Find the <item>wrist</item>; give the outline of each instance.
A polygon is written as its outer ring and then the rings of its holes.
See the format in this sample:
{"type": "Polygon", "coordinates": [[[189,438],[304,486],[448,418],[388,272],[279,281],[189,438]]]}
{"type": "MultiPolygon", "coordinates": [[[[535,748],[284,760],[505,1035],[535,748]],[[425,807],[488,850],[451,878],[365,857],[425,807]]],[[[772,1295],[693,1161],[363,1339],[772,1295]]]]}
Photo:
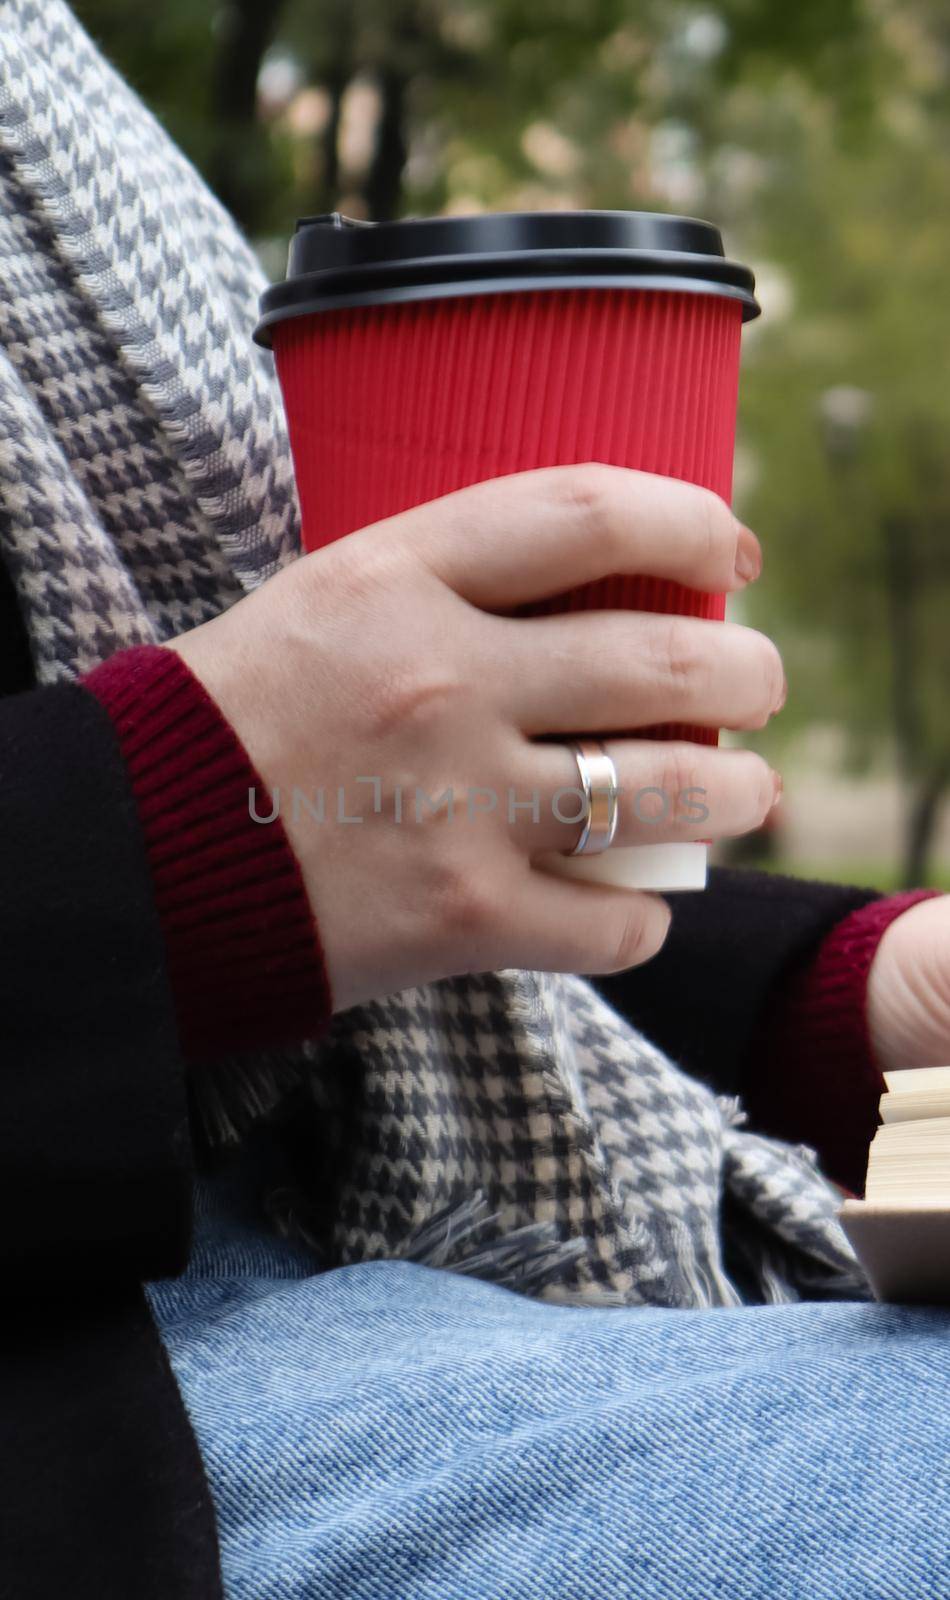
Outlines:
{"type": "Polygon", "coordinates": [[[873,1055],[882,1071],[946,1064],[950,1051],[950,896],[921,891],[909,898],[901,913],[884,931],[870,965],[867,989],[867,1023],[873,1055]]]}
{"type": "Polygon", "coordinates": [[[319,937],[299,867],[279,817],[265,826],[252,820],[247,792],[262,782],[234,730],[178,652],[161,646],[143,646],[118,653],[83,679],[83,687],[98,698],[112,719],[136,803],[160,921],[183,1055],[193,1061],[296,1042],[319,1032],[330,1012],[330,997],[319,937]]]}
{"type": "Polygon", "coordinates": [[[809,965],[792,973],[776,995],[760,1045],[762,1060],[748,1086],[747,1104],[755,1122],[767,1133],[814,1146],[828,1175],[853,1192],[863,1191],[868,1146],[878,1124],[878,1103],[884,1088],[881,1066],[872,1041],[868,1012],[869,976],[876,953],[887,930],[917,902],[930,897],[927,890],[878,898],[849,914],[828,933],[809,965]]]}

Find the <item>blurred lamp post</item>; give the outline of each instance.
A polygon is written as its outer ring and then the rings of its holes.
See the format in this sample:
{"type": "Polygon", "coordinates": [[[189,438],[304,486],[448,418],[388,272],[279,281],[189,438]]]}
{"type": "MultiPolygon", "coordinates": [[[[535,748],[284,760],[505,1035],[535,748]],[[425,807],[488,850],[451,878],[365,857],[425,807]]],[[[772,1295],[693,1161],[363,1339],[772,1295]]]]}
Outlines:
{"type": "Polygon", "coordinates": [[[874,397],[870,392],[857,386],[837,385],[824,390],[819,398],[817,408],[824,444],[830,464],[840,469],[854,462],[859,453],[874,411],[874,397]]]}
{"type": "MultiPolygon", "coordinates": [[[[900,771],[908,796],[902,881],[905,887],[914,887],[926,881],[928,855],[940,804],[950,773],[947,761],[927,764],[919,703],[922,666],[917,628],[918,597],[926,578],[920,569],[920,520],[912,514],[868,509],[868,537],[873,536],[872,520],[882,541],[891,651],[893,727],[900,771]]],[[[817,413],[829,466],[853,490],[854,468],[860,460],[874,413],[874,396],[858,386],[838,385],[825,390],[818,399],[817,413]]]]}

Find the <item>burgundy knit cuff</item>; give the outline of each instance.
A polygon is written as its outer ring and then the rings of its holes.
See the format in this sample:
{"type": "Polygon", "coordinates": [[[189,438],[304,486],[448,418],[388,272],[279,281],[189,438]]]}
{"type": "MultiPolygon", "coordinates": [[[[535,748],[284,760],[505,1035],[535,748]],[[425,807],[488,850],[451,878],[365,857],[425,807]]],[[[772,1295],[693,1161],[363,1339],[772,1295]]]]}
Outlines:
{"type": "Polygon", "coordinates": [[[247,791],[264,785],[233,729],[176,652],[161,646],[141,646],[119,652],[81,680],[108,712],[116,729],[140,817],[164,939],[183,1055],[191,1061],[273,1047],[317,1036],[330,1015],[331,1003],[322,949],[299,866],[280,818],[262,825],[251,818],[247,791]]]}
{"type": "Polygon", "coordinates": [[[886,1085],[874,1059],[866,1012],[867,984],[872,961],[884,932],[898,916],[936,891],[916,890],[872,901],[844,918],[825,938],[811,964],[792,975],[775,998],[759,1034],[750,1063],[750,1077],[744,1097],[752,1122],[765,1133],[815,1147],[827,1175],[854,1194],[863,1194],[869,1145],[879,1121],[878,1103],[886,1085]]]}

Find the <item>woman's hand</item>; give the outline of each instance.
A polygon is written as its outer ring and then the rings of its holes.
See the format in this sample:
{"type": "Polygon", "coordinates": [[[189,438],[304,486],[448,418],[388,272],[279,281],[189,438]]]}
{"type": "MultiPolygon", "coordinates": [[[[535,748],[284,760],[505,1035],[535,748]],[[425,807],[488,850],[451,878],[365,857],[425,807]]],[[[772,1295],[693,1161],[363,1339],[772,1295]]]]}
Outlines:
{"type": "Polygon", "coordinates": [[[950,894],[917,903],[893,921],[884,933],[872,963],[868,980],[868,1022],[876,1058],[883,1071],[907,1068],[950,1064],[950,894]]]}
{"type": "MultiPolygon", "coordinates": [[[[739,589],[761,569],[758,543],[716,496],[688,484],[592,463],[530,472],[476,485],[374,525],[293,563],[232,609],[172,643],[232,723],[270,790],[279,790],[280,813],[301,866],[319,925],[336,1009],[439,977],[509,967],[604,973],[643,962],[661,948],[669,923],[668,906],[655,895],[564,881],[535,864],[541,853],[573,848],[581,827],[554,814],[556,791],[578,787],[575,757],[555,739],[672,721],[737,729],[761,728],[785,698],[781,660],[769,640],[742,626],[644,613],[603,612],[524,618],[496,614],[615,572],[648,574],[716,592],[739,589]],[[316,819],[322,789],[326,820],[316,819]]],[[[620,738],[607,743],[621,781],[619,845],[739,834],[759,825],[777,797],[777,777],[753,752],[620,738]],[[647,787],[670,797],[670,816],[664,826],[638,819],[632,798],[647,787]]],[[[578,800],[570,795],[559,802],[562,814],[577,817],[578,800]]],[[[256,796],[257,814],[270,815],[271,795],[256,796]]]]}

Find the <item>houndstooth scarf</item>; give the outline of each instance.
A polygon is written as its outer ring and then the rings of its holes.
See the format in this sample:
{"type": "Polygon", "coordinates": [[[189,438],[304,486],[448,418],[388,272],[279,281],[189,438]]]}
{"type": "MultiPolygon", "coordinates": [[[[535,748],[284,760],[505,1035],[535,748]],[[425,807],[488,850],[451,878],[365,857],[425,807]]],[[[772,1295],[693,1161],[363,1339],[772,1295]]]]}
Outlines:
{"type": "MultiPolygon", "coordinates": [[[[204,622],[295,557],[298,531],[291,464],[271,359],[250,342],[263,280],[250,248],[154,119],[108,66],[60,0],[8,0],[0,6],[0,476],[3,554],[18,592],[41,685],[73,678],[125,645],[165,639],[204,622]]],[[[836,1200],[809,1154],[747,1132],[740,1111],[679,1071],[577,977],[506,971],[408,990],[340,1016],[324,1041],[279,1058],[229,1063],[198,1087],[219,1135],[236,1134],[288,1092],[306,1096],[314,1111],[313,1187],[272,1193],[269,1208],[278,1225],[303,1232],[329,1261],[396,1255],[483,1274],[539,1294],[592,1301],[694,1306],[867,1292],[835,1217],[836,1200]]]]}

